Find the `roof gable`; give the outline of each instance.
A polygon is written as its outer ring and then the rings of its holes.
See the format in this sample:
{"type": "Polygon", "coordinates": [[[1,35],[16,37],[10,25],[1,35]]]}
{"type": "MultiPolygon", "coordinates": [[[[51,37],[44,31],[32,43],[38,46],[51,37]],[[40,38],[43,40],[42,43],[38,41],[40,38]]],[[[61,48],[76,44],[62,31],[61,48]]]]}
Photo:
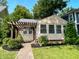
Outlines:
{"type": "Polygon", "coordinates": [[[56,15],[51,15],[53,16],[50,16],[39,21],[39,23],[43,23],[46,24],[44,23],[53,24],[63,24],[63,25],[67,23],[67,21],[63,19],[56,15]]]}

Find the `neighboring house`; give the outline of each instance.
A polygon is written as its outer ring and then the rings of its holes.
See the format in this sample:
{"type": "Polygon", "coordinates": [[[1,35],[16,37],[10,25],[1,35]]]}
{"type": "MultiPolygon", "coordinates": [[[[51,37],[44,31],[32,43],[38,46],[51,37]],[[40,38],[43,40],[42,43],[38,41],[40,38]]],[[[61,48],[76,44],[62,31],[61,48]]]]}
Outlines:
{"type": "Polygon", "coordinates": [[[63,19],[55,15],[53,15],[51,16],[40,20],[28,19],[20,19],[20,20],[16,22],[12,22],[10,23],[11,25],[11,36],[12,38],[17,37],[18,34],[22,34],[21,35],[26,43],[28,41],[36,40],[41,36],[47,36],[47,37],[49,41],[54,41],[52,42],[56,41],[57,43],[57,41],[61,43],[64,41],[64,25],[68,24],[66,23],[68,22],[63,19]]]}
{"type": "Polygon", "coordinates": [[[65,15],[64,16],[63,18],[68,21],[73,21],[75,23],[75,27],[78,35],[79,35],[79,9],[75,9],[71,11],[65,15]]]}

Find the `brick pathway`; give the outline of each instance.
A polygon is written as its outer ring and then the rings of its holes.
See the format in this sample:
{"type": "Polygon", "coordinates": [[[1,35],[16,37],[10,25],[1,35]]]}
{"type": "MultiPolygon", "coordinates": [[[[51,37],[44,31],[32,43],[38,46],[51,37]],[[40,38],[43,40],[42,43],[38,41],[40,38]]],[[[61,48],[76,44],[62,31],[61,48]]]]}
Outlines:
{"type": "Polygon", "coordinates": [[[15,59],[34,59],[32,51],[31,44],[30,43],[26,43],[22,45],[25,46],[21,49],[20,50],[17,55],[15,59]]]}

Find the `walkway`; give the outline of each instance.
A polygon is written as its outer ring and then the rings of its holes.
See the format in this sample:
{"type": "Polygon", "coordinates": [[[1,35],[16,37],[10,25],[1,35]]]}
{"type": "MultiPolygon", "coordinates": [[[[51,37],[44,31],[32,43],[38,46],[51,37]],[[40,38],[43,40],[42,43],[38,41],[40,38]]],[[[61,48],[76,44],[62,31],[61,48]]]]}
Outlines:
{"type": "Polygon", "coordinates": [[[22,45],[25,46],[21,49],[20,50],[17,55],[16,58],[17,59],[34,59],[32,51],[31,44],[30,43],[26,43],[22,45]]]}

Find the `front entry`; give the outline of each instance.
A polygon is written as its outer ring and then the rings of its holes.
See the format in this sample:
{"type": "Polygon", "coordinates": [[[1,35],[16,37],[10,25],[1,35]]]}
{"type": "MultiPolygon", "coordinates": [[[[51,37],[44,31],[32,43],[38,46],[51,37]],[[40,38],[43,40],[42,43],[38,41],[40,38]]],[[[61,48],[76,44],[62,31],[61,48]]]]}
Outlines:
{"type": "Polygon", "coordinates": [[[31,27],[24,27],[23,29],[19,30],[19,32],[23,38],[24,42],[32,41],[33,39],[33,28],[31,27]]]}

